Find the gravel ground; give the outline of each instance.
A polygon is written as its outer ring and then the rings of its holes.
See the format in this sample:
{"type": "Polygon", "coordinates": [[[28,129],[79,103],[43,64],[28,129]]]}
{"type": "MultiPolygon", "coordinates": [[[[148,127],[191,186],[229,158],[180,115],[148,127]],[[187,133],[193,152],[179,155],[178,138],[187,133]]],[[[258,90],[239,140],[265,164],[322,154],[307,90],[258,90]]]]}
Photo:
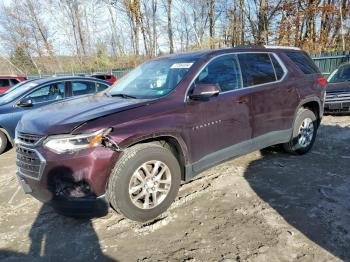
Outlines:
{"type": "Polygon", "coordinates": [[[182,186],[178,198],[163,216],[146,224],[141,224],[130,221],[110,211],[105,217],[88,220],[79,220],[63,217],[57,214],[49,207],[24,194],[18,185],[15,175],[14,149],[0,156],[0,261],[253,261],[350,261],[350,116],[326,116],[323,120],[314,149],[309,154],[302,156],[291,156],[276,148],[264,149],[222,164],[203,173],[194,180],[182,186]]]}

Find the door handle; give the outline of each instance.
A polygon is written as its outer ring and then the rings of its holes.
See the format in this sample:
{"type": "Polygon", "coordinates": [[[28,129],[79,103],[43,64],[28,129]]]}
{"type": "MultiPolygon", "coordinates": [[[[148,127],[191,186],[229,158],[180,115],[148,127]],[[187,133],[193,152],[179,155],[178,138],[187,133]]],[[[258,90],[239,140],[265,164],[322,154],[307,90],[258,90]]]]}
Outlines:
{"type": "Polygon", "coordinates": [[[244,104],[248,103],[249,99],[247,98],[240,98],[240,100],[239,98],[237,102],[240,104],[244,104]]]}
{"type": "Polygon", "coordinates": [[[287,87],[287,92],[290,93],[293,91],[293,87],[287,87]]]}

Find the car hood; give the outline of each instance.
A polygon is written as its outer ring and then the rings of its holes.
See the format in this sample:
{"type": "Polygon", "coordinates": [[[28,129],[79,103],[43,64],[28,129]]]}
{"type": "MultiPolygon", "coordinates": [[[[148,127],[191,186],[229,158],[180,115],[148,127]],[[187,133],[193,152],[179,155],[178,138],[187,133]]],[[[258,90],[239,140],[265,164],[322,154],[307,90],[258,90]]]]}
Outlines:
{"type": "Polygon", "coordinates": [[[350,81],[346,81],[348,82],[331,83],[328,83],[327,87],[327,91],[338,91],[349,90],[350,92],[350,81]]]}
{"type": "Polygon", "coordinates": [[[69,133],[80,125],[88,121],[101,117],[133,108],[147,105],[150,100],[148,99],[128,99],[116,97],[110,97],[102,93],[83,97],[70,99],[63,102],[59,102],[31,111],[23,116],[17,127],[17,130],[24,133],[39,135],[48,135],[69,133]]]}

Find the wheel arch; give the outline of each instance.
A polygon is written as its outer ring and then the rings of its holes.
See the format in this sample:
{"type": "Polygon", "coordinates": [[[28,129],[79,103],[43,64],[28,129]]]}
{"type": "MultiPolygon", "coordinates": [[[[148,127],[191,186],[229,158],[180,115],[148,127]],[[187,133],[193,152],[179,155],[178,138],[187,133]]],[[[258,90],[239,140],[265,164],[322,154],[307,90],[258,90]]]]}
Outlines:
{"type": "Polygon", "coordinates": [[[320,99],[315,97],[311,97],[313,98],[308,98],[304,99],[300,102],[298,107],[295,113],[295,117],[300,108],[306,108],[310,110],[315,113],[317,120],[317,124],[319,127],[323,114],[323,110],[322,108],[320,99]]]}
{"type": "Polygon", "coordinates": [[[181,179],[185,181],[185,167],[188,162],[188,154],[187,147],[183,139],[180,137],[168,134],[156,134],[158,135],[153,135],[145,136],[135,139],[131,142],[126,145],[123,145],[122,148],[128,148],[133,146],[137,144],[148,143],[157,143],[166,148],[170,149],[175,156],[179,162],[181,169],[181,179]]]}
{"type": "Polygon", "coordinates": [[[6,136],[11,145],[14,146],[14,141],[9,134],[5,128],[3,128],[0,124],[0,131],[4,133],[6,136]]]}

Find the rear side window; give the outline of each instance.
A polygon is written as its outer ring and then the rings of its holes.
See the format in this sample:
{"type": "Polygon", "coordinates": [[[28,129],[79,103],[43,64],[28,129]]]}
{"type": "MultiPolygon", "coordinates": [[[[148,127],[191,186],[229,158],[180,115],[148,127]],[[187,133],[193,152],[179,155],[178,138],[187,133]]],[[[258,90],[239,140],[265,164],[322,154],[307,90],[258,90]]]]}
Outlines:
{"type": "Polygon", "coordinates": [[[96,88],[94,83],[92,82],[72,82],[71,84],[72,88],[72,92],[73,96],[77,96],[82,95],[91,94],[96,92],[96,88]]]}
{"type": "Polygon", "coordinates": [[[273,66],[271,62],[269,54],[265,53],[243,53],[238,55],[238,57],[242,73],[244,87],[252,86],[267,83],[276,81],[276,78],[273,66]]]}
{"type": "Polygon", "coordinates": [[[13,86],[19,83],[20,82],[16,79],[10,79],[11,85],[13,86]]]}
{"type": "Polygon", "coordinates": [[[97,76],[92,76],[98,79],[105,80],[105,76],[101,75],[95,75],[97,76]]]}
{"type": "Polygon", "coordinates": [[[104,90],[108,88],[109,86],[104,84],[98,83],[96,83],[97,92],[103,91],[104,90]]]}
{"type": "Polygon", "coordinates": [[[279,80],[284,76],[284,72],[283,69],[280,64],[277,60],[274,55],[270,55],[271,60],[274,68],[277,80],[279,80]]]}
{"type": "Polygon", "coordinates": [[[242,84],[241,83],[241,79],[239,67],[236,55],[225,55],[215,59],[208,64],[202,71],[197,78],[195,82],[197,84],[215,84],[219,87],[221,92],[233,90],[241,88],[242,84]]]}
{"type": "Polygon", "coordinates": [[[313,74],[320,73],[319,69],[317,67],[312,60],[306,53],[302,52],[286,52],[286,54],[294,63],[304,74],[313,74]]]}
{"type": "Polygon", "coordinates": [[[2,87],[6,87],[10,86],[10,84],[9,79],[0,79],[0,89],[2,87]]]}

